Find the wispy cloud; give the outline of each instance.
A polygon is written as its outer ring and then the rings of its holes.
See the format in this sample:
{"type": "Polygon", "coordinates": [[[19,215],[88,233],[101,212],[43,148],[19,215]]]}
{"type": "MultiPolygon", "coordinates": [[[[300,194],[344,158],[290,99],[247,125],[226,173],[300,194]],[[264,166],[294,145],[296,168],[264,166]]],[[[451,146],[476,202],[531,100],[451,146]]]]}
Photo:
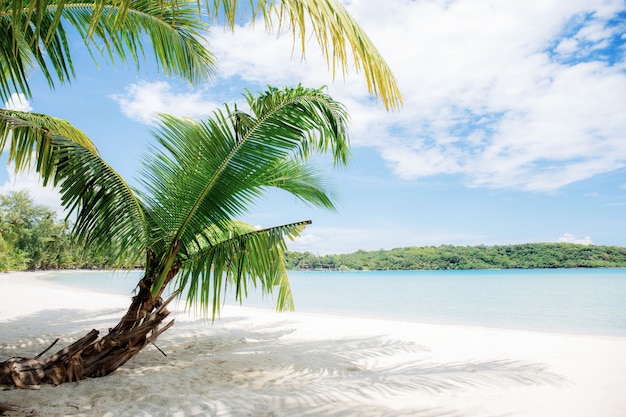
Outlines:
{"type": "Polygon", "coordinates": [[[593,244],[593,242],[590,236],[586,236],[583,238],[578,238],[573,235],[574,234],[568,233],[564,233],[558,240],[558,242],[567,243],[571,243],[589,245],[593,244]]]}
{"type": "MultiPolygon", "coordinates": [[[[390,48],[390,57],[407,97],[407,107],[397,122],[402,129],[388,128],[389,136],[377,145],[396,173],[403,178],[414,178],[426,175],[460,173],[465,175],[467,183],[474,186],[549,191],[591,176],[623,167],[626,163],[626,146],[622,140],[626,121],[626,104],[621,97],[626,88],[626,76],[623,71],[623,53],[621,64],[613,65],[602,56],[580,51],[591,46],[599,51],[606,40],[615,41],[616,31],[608,27],[621,3],[560,2],[539,6],[525,2],[507,2],[492,6],[486,2],[461,1],[451,3],[425,2],[402,5],[408,8],[397,16],[406,16],[406,21],[396,23],[398,39],[409,40],[411,47],[390,48]],[[551,50],[550,46],[573,37],[587,40],[570,46],[569,53],[580,52],[578,61],[570,61],[551,50]],[[568,35],[568,22],[577,21],[575,33],[568,35]],[[403,54],[405,61],[395,66],[392,61],[403,54]]],[[[394,30],[384,24],[378,31],[394,30]]]]}
{"type": "Polygon", "coordinates": [[[40,175],[33,170],[16,175],[14,171],[14,165],[6,165],[6,171],[8,175],[8,179],[2,184],[0,184],[0,195],[5,195],[13,191],[27,191],[36,204],[45,206],[56,212],[59,217],[63,217],[65,212],[62,206],[59,192],[56,188],[48,187],[44,187],[41,183],[40,175]]]}
{"type": "Polygon", "coordinates": [[[150,82],[145,81],[129,85],[124,93],[114,95],[110,97],[119,104],[122,111],[127,117],[149,125],[154,124],[159,113],[198,118],[206,117],[217,107],[216,103],[207,98],[205,90],[179,92],[169,83],[164,81],[150,82]]]}
{"type": "Polygon", "coordinates": [[[19,93],[13,93],[7,102],[4,104],[4,108],[13,110],[26,111],[31,111],[32,108],[27,98],[23,94],[19,93]]]}
{"type": "Polygon", "coordinates": [[[388,0],[383,7],[375,0],[353,0],[343,2],[371,37],[395,73],[405,98],[405,105],[399,113],[389,113],[367,96],[364,79],[352,69],[346,79],[334,79],[316,45],[308,44],[306,58],[301,60],[301,51],[293,46],[290,35],[266,35],[260,27],[242,26],[234,32],[215,30],[210,34],[209,44],[219,60],[220,73],[214,86],[202,92],[177,93],[167,83],[133,84],[124,95],[115,97],[127,115],[149,123],[157,110],[193,116],[210,105],[205,98],[209,91],[230,95],[227,101],[240,99],[241,90],[227,90],[242,83],[253,89],[270,84],[282,86],[300,83],[313,87],[328,85],[330,93],[348,106],[351,116],[352,145],[375,147],[394,175],[406,180],[437,175],[461,175],[468,186],[548,192],[626,166],[626,102],[623,98],[626,85],[624,2],[620,0],[559,0],[547,3],[516,0],[494,3],[486,0],[424,1],[388,0]]]}

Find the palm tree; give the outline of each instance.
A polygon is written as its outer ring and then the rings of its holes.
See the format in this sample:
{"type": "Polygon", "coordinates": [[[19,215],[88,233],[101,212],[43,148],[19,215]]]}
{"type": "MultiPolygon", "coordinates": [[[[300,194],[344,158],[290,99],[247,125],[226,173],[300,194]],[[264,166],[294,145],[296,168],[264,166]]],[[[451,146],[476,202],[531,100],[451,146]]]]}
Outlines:
{"type": "Polygon", "coordinates": [[[146,270],[138,285],[130,307],[118,324],[102,337],[94,330],[70,346],[47,358],[15,358],[0,364],[0,383],[22,387],[44,383],[60,383],[109,374],[134,356],[173,324],[173,320],[161,326],[169,313],[165,307],[176,297],[185,297],[187,306],[195,306],[214,318],[219,311],[223,288],[232,286],[237,300],[242,300],[251,284],[266,293],[277,290],[277,310],[292,309],[291,294],[282,256],[286,239],[294,238],[310,222],[306,221],[259,230],[238,220],[267,189],[280,188],[309,204],[333,209],[332,199],[318,173],[307,161],[310,154],[331,152],[336,163],[344,164],[349,156],[345,109],[320,89],[298,88],[269,89],[258,95],[246,94],[249,112],[226,106],[204,122],[164,115],[155,134],[157,144],[143,162],[140,189],[132,188],[93,150],[32,122],[30,113],[14,112],[12,121],[1,120],[0,129],[10,131],[13,144],[18,147],[35,137],[37,146],[49,152],[50,165],[37,166],[42,176],[60,187],[64,206],[76,215],[75,233],[81,244],[112,254],[120,264],[142,260],[146,270]],[[163,300],[165,289],[172,288],[172,295],[163,300]]]}
{"type": "MultiPolygon", "coordinates": [[[[239,300],[246,295],[248,285],[260,285],[263,291],[278,289],[277,309],[290,308],[291,296],[282,258],[285,240],[297,236],[308,221],[259,230],[235,220],[269,187],[279,187],[311,204],[333,208],[331,196],[325,191],[317,173],[305,161],[312,152],[331,152],[337,164],[345,163],[348,156],[345,109],[321,91],[301,88],[272,90],[258,96],[246,95],[250,109],[249,114],[227,106],[205,122],[163,116],[156,137],[161,148],[145,161],[142,189],[133,189],[101,159],[91,139],[67,122],[47,115],[0,109],[0,153],[8,144],[9,158],[18,172],[33,164],[45,182],[60,186],[64,206],[76,215],[75,234],[80,242],[94,251],[106,252],[120,266],[142,258],[146,272],[138,284],[137,293],[123,319],[101,339],[95,330],[49,358],[13,359],[0,364],[0,384],[23,386],[79,380],[87,376],[103,376],[117,369],[174,323],[159,327],[168,315],[166,307],[172,298],[186,294],[187,301],[215,317],[224,285],[232,285],[239,300]],[[173,296],[165,300],[161,297],[169,284],[174,286],[173,296]]],[[[52,87],[70,81],[74,74],[64,23],[72,25],[83,37],[92,54],[136,62],[143,53],[144,40],[147,36],[162,70],[195,84],[212,75],[215,62],[199,37],[205,27],[200,18],[200,11],[234,29],[235,16],[246,9],[235,0],[216,0],[202,9],[195,0],[91,0],[14,0],[0,2],[0,98],[5,100],[15,91],[29,96],[28,70],[39,67],[52,87]]],[[[269,0],[249,3],[250,17],[262,16],[269,30],[289,29],[304,48],[305,30],[310,26],[333,71],[345,72],[350,61],[365,73],[370,93],[381,98],[387,108],[397,108],[402,100],[394,78],[373,44],[339,2],[332,0],[285,0],[279,3],[269,0]]]]}

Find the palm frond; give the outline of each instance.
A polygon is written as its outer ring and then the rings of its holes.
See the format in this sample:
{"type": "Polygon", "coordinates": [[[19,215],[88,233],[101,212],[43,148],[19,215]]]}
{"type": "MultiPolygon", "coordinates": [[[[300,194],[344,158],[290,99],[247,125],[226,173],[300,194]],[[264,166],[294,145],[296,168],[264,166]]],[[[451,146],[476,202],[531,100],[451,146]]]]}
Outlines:
{"type": "Polygon", "coordinates": [[[123,10],[112,6],[112,2],[105,3],[98,21],[94,22],[93,9],[80,0],[66,1],[63,17],[75,27],[87,41],[88,48],[99,40],[112,62],[117,55],[124,62],[134,62],[138,65],[144,54],[145,36],[149,38],[156,62],[166,75],[175,75],[193,84],[208,80],[214,75],[216,68],[216,59],[204,45],[202,35],[209,29],[201,18],[197,2],[192,0],[179,0],[172,2],[145,0],[133,0],[123,10]]]}
{"type": "Polygon", "coordinates": [[[348,114],[344,106],[325,93],[323,88],[316,89],[308,88],[299,85],[294,88],[277,88],[269,86],[266,91],[254,95],[248,91],[245,96],[247,102],[254,119],[247,118],[242,134],[258,137],[272,137],[273,141],[296,142],[302,159],[306,159],[314,153],[325,153],[331,150],[336,165],[345,165],[348,161],[350,154],[347,130],[348,114]]]}
{"type": "MultiPolygon", "coordinates": [[[[66,37],[62,22],[68,15],[76,28],[84,35],[87,46],[94,38],[102,41],[105,51],[112,57],[114,52],[124,59],[127,50],[134,59],[141,50],[141,33],[149,33],[157,60],[167,73],[176,74],[193,83],[212,74],[215,60],[195,39],[203,30],[199,1],[189,0],[33,0],[25,4],[22,0],[0,1],[0,59],[1,70],[0,97],[5,100],[10,96],[11,87],[30,96],[26,70],[36,61],[53,85],[52,72],[62,81],[73,78],[74,74],[66,37]],[[44,56],[48,55],[53,70],[48,69],[44,56]],[[181,33],[166,34],[170,29],[181,33]]],[[[247,3],[236,0],[206,0],[206,7],[209,18],[226,23],[231,29],[235,28],[236,17],[248,12],[253,19],[261,15],[267,31],[290,30],[304,55],[307,35],[311,29],[334,75],[339,71],[344,77],[351,65],[364,73],[369,92],[380,98],[388,109],[398,109],[402,104],[402,96],[393,73],[368,36],[338,0],[261,0],[247,3]]]]}
{"type": "Polygon", "coordinates": [[[107,255],[112,263],[118,266],[143,259],[148,242],[148,224],[142,203],[127,183],[120,177],[118,173],[101,158],[83,147],[60,136],[55,136],[53,141],[55,149],[55,162],[54,182],[59,186],[63,205],[76,215],[73,234],[83,246],[95,252],[107,255]]]}
{"type": "MultiPolygon", "coordinates": [[[[345,163],[349,155],[345,110],[320,89],[307,89],[300,86],[296,88],[271,89],[258,100],[251,95],[247,96],[252,112],[247,114],[228,107],[214,112],[213,117],[204,122],[164,115],[159,130],[154,133],[162,149],[154,151],[144,162],[142,199],[152,212],[161,214],[152,218],[155,222],[150,228],[160,232],[151,238],[152,245],[159,245],[158,252],[168,259],[162,262],[172,263],[177,256],[186,257],[192,252],[198,232],[212,225],[219,228],[246,212],[269,187],[281,187],[311,204],[332,208],[332,201],[315,172],[305,161],[312,152],[323,152],[331,150],[337,163],[345,163]]],[[[166,281],[169,268],[162,268],[155,280],[152,289],[155,294],[166,281]]]]}
{"type": "Polygon", "coordinates": [[[78,144],[89,152],[97,154],[97,149],[88,137],[80,130],[71,125],[68,121],[41,114],[12,110],[0,109],[0,156],[8,144],[9,154],[9,162],[14,162],[16,173],[30,168],[34,157],[37,171],[41,174],[44,185],[46,185],[54,171],[55,162],[52,156],[52,147],[54,135],[60,135],[78,144]]]}
{"type": "Polygon", "coordinates": [[[52,66],[57,77],[61,82],[65,82],[74,75],[73,66],[68,54],[66,33],[62,30],[55,31],[42,49],[38,41],[41,31],[47,32],[54,23],[54,17],[43,8],[43,13],[39,13],[40,7],[31,14],[40,14],[37,26],[33,26],[23,21],[24,14],[19,8],[23,2],[3,2],[0,11],[0,30],[3,35],[0,39],[0,64],[2,68],[0,84],[0,98],[6,101],[12,92],[19,91],[30,97],[30,89],[28,83],[28,70],[37,64],[50,84],[53,80],[52,72],[48,66],[52,66]],[[11,10],[7,10],[9,6],[13,6],[11,10]]]}
{"type": "Polygon", "coordinates": [[[93,144],[84,133],[67,122],[50,116],[0,109],[0,150],[8,143],[9,147],[9,161],[14,162],[16,171],[21,171],[30,167],[34,159],[36,171],[41,175],[44,185],[49,183],[59,187],[63,206],[69,211],[68,216],[74,213],[76,217],[74,227],[75,236],[87,247],[94,251],[107,255],[112,263],[128,261],[128,254],[142,256],[146,243],[146,222],[141,204],[131,189],[113,169],[102,160],[93,144]]]}
{"type": "Polygon", "coordinates": [[[387,109],[398,109],[402,104],[402,96],[395,77],[380,53],[365,32],[348,12],[339,0],[283,0],[279,2],[271,0],[250,2],[245,4],[237,0],[206,0],[209,16],[216,20],[222,18],[231,29],[235,29],[236,17],[248,10],[253,17],[262,16],[267,31],[291,30],[295,47],[296,41],[304,54],[309,29],[313,31],[315,38],[325,57],[334,75],[339,71],[344,77],[352,63],[357,71],[364,71],[369,93],[380,98],[387,109]]]}
{"type": "Polygon", "coordinates": [[[311,164],[304,161],[290,159],[277,162],[276,166],[272,169],[268,170],[267,182],[267,186],[281,189],[288,192],[306,204],[313,204],[316,206],[335,211],[336,209],[334,204],[339,198],[338,194],[331,183],[325,181],[323,174],[319,169],[311,164]]]}
{"type": "Polygon", "coordinates": [[[310,222],[306,221],[259,230],[255,230],[251,225],[234,222],[220,228],[214,227],[207,229],[203,235],[209,235],[212,242],[199,238],[200,244],[187,260],[183,262],[175,285],[180,294],[185,294],[187,307],[198,306],[206,317],[210,313],[213,320],[219,313],[225,290],[228,285],[232,286],[235,298],[240,302],[247,296],[250,287],[259,288],[263,295],[272,294],[277,288],[276,307],[277,311],[292,310],[294,306],[287,274],[284,263],[283,253],[286,248],[284,240],[296,238],[310,222]]]}
{"type": "Polygon", "coordinates": [[[0,63],[0,99],[6,101],[12,92],[22,92],[29,98],[31,93],[28,83],[28,70],[35,66],[41,69],[51,88],[58,82],[62,84],[75,77],[66,31],[63,23],[69,23],[80,33],[93,56],[99,55],[114,62],[117,56],[123,63],[134,62],[137,66],[144,54],[143,46],[147,35],[157,63],[166,75],[176,75],[194,84],[210,78],[215,72],[215,59],[202,42],[200,36],[207,28],[201,18],[197,2],[191,0],[161,1],[139,0],[35,0],[26,3],[21,0],[12,0],[0,3],[0,63]]]}
{"type": "Polygon", "coordinates": [[[144,199],[150,207],[159,207],[159,211],[167,214],[158,228],[175,241],[181,241],[183,246],[192,241],[198,230],[203,230],[209,224],[227,223],[249,209],[254,201],[269,187],[281,187],[309,203],[331,208],[332,202],[321,182],[315,178],[319,174],[303,161],[314,151],[324,152],[330,148],[338,163],[343,163],[348,157],[346,114],[343,108],[320,90],[299,87],[294,89],[271,89],[258,102],[248,97],[254,113],[246,114],[228,107],[215,112],[212,118],[204,122],[197,122],[190,119],[162,116],[160,128],[155,134],[163,150],[155,152],[144,162],[143,182],[146,192],[144,199]]]}

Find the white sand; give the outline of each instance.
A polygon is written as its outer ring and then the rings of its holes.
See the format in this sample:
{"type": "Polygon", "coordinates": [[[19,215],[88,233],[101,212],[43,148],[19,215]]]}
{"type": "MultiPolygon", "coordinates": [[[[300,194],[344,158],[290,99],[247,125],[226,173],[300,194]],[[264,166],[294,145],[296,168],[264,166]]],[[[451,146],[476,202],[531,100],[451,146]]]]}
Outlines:
{"type": "MultiPolygon", "coordinates": [[[[38,390],[10,390],[0,392],[0,401],[20,405],[45,417],[53,416],[313,416],[522,417],[626,417],[626,337],[599,337],[363,319],[298,313],[278,313],[226,305],[220,320],[213,324],[176,312],[177,324],[160,338],[157,345],[168,354],[167,358],[150,345],[137,358],[112,375],[57,387],[45,386],[38,390]]],[[[62,339],[56,347],[65,346],[92,328],[103,330],[115,324],[129,302],[129,298],[94,293],[46,283],[32,273],[0,274],[0,361],[12,356],[35,356],[57,337],[62,339]]],[[[9,416],[26,415],[13,412],[9,416]]]]}

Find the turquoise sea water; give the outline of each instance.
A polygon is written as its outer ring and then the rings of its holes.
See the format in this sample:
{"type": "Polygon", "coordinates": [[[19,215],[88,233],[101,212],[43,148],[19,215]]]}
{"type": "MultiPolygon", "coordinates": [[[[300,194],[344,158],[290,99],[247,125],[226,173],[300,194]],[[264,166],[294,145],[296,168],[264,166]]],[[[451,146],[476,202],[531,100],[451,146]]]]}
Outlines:
{"type": "MultiPolygon", "coordinates": [[[[605,335],[626,336],[626,269],[614,269],[490,270],[486,271],[381,271],[359,272],[293,272],[289,274],[297,310],[307,312],[319,312],[351,316],[385,318],[423,322],[474,325],[492,327],[605,335]]],[[[134,271],[129,273],[92,272],[86,273],[57,273],[48,278],[59,283],[119,294],[130,294],[141,273],[134,271]]],[[[243,304],[255,307],[272,308],[274,301],[253,293],[243,304]]],[[[231,296],[225,302],[236,304],[231,296]]]]}

